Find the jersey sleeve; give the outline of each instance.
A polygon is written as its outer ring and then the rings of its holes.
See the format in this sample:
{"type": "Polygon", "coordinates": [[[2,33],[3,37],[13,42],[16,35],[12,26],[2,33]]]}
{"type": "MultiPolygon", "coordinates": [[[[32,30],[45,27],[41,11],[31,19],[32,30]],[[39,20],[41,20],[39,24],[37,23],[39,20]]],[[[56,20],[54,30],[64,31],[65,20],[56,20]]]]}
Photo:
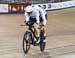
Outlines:
{"type": "Polygon", "coordinates": [[[40,21],[39,16],[39,12],[38,11],[34,11],[36,12],[36,21],[39,25],[40,21]]]}
{"type": "Polygon", "coordinates": [[[44,9],[40,9],[41,15],[43,19],[44,23],[43,21],[43,24],[46,25],[46,21],[47,21],[45,16],[46,14],[45,10],[44,9]]]}
{"type": "Polygon", "coordinates": [[[25,21],[29,21],[29,17],[26,11],[24,15],[25,17],[25,21]]]}

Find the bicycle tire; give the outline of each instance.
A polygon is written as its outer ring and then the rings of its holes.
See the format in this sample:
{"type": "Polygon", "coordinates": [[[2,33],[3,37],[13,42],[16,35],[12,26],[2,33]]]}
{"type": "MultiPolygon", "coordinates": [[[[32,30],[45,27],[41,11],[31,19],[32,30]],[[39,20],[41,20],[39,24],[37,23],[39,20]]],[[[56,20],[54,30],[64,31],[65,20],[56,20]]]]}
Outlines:
{"type": "Polygon", "coordinates": [[[31,32],[27,31],[26,31],[23,38],[23,50],[26,55],[29,51],[31,45],[30,40],[31,42],[31,32]],[[27,39],[27,37],[28,37],[28,38],[27,39]]]}
{"type": "Polygon", "coordinates": [[[46,42],[40,42],[40,49],[42,53],[45,49],[46,42]]]}
{"type": "Polygon", "coordinates": [[[44,43],[44,32],[42,30],[40,33],[40,49],[42,53],[45,49],[46,43],[45,41],[44,43]]]}

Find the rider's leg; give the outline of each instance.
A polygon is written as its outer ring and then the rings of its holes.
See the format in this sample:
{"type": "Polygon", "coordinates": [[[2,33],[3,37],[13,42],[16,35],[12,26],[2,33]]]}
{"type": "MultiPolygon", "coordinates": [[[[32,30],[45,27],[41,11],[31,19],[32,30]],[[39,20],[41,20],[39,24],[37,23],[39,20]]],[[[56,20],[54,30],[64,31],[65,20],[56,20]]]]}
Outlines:
{"type": "Polygon", "coordinates": [[[46,42],[46,29],[47,17],[47,13],[45,16],[46,20],[45,20],[41,23],[43,24],[42,28],[44,32],[44,42],[46,42]]]}
{"type": "Polygon", "coordinates": [[[43,26],[44,36],[46,36],[46,28],[47,27],[43,26]]]}
{"type": "Polygon", "coordinates": [[[36,30],[35,34],[37,38],[37,43],[41,42],[40,41],[39,37],[40,39],[40,33],[39,24],[36,24],[35,22],[34,26],[35,32],[36,30]]]}
{"type": "Polygon", "coordinates": [[[46,27],[44,26],[42,26],[41,30],[43,30],[44,34],[44,39],[46,42],[46,27]]]}

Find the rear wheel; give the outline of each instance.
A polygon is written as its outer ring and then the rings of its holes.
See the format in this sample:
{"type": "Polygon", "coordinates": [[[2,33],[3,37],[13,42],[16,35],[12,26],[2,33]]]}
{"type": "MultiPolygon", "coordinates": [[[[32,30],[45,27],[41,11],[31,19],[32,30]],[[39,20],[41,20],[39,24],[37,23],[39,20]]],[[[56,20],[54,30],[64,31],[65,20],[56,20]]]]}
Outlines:
{"type": "Polygon", "coordinates": [[[30,47],[32,40],[32,36],[31,32],[27,31],[26,31],[23,38],[23,50],[25,54],[27,54],[30,48],[30,47]]]}

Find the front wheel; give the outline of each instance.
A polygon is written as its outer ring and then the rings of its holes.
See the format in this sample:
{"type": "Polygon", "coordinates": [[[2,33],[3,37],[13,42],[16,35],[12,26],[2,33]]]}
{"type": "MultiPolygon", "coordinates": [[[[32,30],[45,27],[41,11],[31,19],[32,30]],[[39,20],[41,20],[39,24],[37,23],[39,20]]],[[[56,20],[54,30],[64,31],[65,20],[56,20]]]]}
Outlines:
{"type": "Polygon", "coordinates": [[[41,41],[40,44],[40,49],[42,53],[45,49],[46,43],[46,42],[41,41]]]}
{"type": "Polygon", "coordinates": [[[31,45],[31,40],[32,42],[31,38],[32,40],[31,32],[27,31],[26,31],[23,38],[23,50],[25,54],[27,54],[29,50],[31,45]]]}
{"type": "Polygon", "coordinates": [[[45,41],[44,43],[45,37],[44,36],[44,32],[42,30],[40,33],[40,49],[42,53],[45,49],[46,43],[45,41]]]}

